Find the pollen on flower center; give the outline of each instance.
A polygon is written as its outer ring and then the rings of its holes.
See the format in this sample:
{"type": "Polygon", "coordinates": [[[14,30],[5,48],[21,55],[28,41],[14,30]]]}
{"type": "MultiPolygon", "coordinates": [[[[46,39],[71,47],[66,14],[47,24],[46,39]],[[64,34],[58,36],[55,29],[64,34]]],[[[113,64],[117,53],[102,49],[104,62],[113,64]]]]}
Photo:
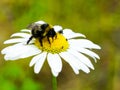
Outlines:
{"type": "Polygon", "coordinates": [[[40,49],[43,51],[49,52],[52,53],[59,53],[67,50],[69,46],[68,42],[65,37],[61,34],[57,33],[57,37],[52,38],[54,39],[50,38],[49,37],[50,41],[50,44],[48,41],[47,37],[43,38],[42,41],[43,46],[42,47],[39,41],[39,39],[35,39],[35,45],[40,49]]]}

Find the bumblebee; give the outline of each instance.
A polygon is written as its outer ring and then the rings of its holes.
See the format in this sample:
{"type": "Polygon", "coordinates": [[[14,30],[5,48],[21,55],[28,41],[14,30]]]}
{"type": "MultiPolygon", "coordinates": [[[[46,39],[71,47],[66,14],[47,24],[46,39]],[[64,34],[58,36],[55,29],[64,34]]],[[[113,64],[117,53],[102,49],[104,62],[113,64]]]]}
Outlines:
{"type": "MultiPolygon", "coordinates": [[[[46,23],[42,24],[34,23],[31,25],[27,27],[33,29],[31,31],[32,35],[27,42],[28,45],[30,41],[34,38],[38,38],[41,45],[42,46],[43,46],[42,39],[46,37],[47,37],[47,39],[49,43],[50,44],[51,44],[50,40],[50,36],[53,40],[54,37],[57,37],[57,35],[54,29],[50,24],[46,23]]],[[[61,33],[62,33],[62,31],[58,32],[61,33]]]]}

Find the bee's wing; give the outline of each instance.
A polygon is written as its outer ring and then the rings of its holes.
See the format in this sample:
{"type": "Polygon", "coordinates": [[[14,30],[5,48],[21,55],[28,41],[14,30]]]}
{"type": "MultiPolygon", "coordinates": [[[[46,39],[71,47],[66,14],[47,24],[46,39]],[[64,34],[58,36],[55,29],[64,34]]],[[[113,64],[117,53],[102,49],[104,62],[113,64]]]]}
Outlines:
{"type": "Polygon", "coordinates": [[[34,23],[37,24],[41,25],[47,23],[43,21],[38,21],[34,23]]]}
{"type": "Polygon", "coordinates": [[[28,29],[32,29],[34,26],[39,25],[45,24],[45,22],[43,21],[38,21],[33,23],[32,23],[27,26],[26,28],[28,29]]]}
{"type": "Polygon", "coordinates": [[[34,25],[34,23],[29,24],[26,28],[28,29],[32,29],[34,25]]]}

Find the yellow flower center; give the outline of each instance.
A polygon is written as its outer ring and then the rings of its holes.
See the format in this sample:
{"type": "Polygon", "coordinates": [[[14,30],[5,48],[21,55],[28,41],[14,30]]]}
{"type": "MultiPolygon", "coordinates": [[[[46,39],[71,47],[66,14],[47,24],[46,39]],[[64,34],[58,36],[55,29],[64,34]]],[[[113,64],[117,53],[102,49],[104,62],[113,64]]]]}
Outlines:
{"type": "Polygon", "coordinates": [[[52,39],[51,37],[49,38],[50,42],[49,44],[47,37],[43,38],[42,41],[43,46],[42,47],[39,41],[39,39],[35,39],[35,45],[40,49],[43,51],[49,52],[54,54],[55,53],[59,53],[67,50],[69,46],[67,39],[61,34],[57,33],[55,37],[52,39]]]}

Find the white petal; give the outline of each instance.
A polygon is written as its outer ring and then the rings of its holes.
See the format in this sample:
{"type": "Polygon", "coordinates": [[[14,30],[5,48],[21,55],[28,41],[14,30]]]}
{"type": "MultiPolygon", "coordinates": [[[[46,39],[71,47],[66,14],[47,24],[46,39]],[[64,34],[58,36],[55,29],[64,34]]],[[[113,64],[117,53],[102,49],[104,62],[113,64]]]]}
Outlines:
{"type": "Polygon", "coordinates": [[[94,57],[98,59],[100,59],[100,57],[95,53],[94,52],[87,49],[81,49],[80,52],[81,52],[88,55],[92,57],[94,57]]]}
{"type": "Polygon", "coordinates": [[[23,29],[20,31],[25,32],[31,33],[31,30],[27,29],[23,29]]]}
{"type": "Polygon", "coordinates": [[[27,38],[31,36],[30,34],[24,33],[15,33],[10,36],[12,37],[20,37],[27,38]]]}
{"type": "Polygon", "coordinates": [[[42,51],[40,50],[35,46],[33,45],[25,45],[23,49],[22,47],[23,51],[23,53],[21,53],[21,57],[19,58],[24,58],[32,56],[40,53],[42,51]]]}
{"type": "Polygon", "coordinates": [[[70,56],[69,55],[67,52],[63,52],[59,54],[61,55],[60,56],[68,63],[69,63],[69,64],[72,68],[75,73],[75,74],[79,74],[79,68],[78,64],[74,61],[73,63],[73,60],[74,58],[70,56]]]}
{"type": "Polygon", "coordinates": [[[90,56],[91,57],[95,60],[95,63],[96,61],[97,63],[96,58],[99,59],[101,58],[95,53],[94,52],[87,49],[76,46],[70,46],[70,48],[72,48],[77,51],[90,56]]]}
{"type": "Polygon", "coordinates": [[[76,58],[71,54],[68,52],[63,52],[59,54],[61,55],[60,56],[67,62],[68,62],[73,69],[76,74],[80,74],[79,73],[78,69],[79,71],[80,69],[87,73],[91,72],[90,71],[88,67],[84,64],[82,63],[76,58]]]}
{"type": "Polygon", "coordinates": [[[47,54],[46,52],[42,52],[42,53],[37,55],[33,57],[29,65],[30,67],[34,65],[39,59],[43,58],[43,56],[47,54]]]}
{"type": "Polygon", "coordinates": [[[8,60],[16,60],[22,58],[24,58],[35,55],[40,53],[41,51],[33,45],[26,45],[19,43],[20,44],[16,44],[12,46],[10,46],[2,50],[2,54],[5,54],[5,59],[8,60]]]}
{"type": "Polygon", "coordinates": [[[47,53],[48,52],[44,52],[34,57],[30,63],[30,66],[35,63],[34,70],[35,73],[39,73],[45,61],[45,60],[47,53]]]}
{"type": "Polygon", "coordinates": [[[20,38],[13,38],[15,39],[10,39],[5,41],[4,44],[10,44],[15,43],[26,42],[27,40],[28,39],[20,38]]]}
{"type": "MultiPolygon", "coordinates": [[[[62,64],[60,56],[58,54],[54,54],[48,53],[47,59],[48,61],[48,63],[52,71],[54,71],[53,73],[54,75],[54,72],[57,73],[59,73],[60,72],[62,68],[62,64]]],[[[56,76],[55,74],[54,76],[56,76]]]]}
{"type": "Polygon", "coordinates": [[[70,45],[79,47],[83,48],[96,49],[101,49],[101,47],[96,44],[95,44],[89,40],[85,39],[70,39],[69,41],[70,45]]]}
{"type": "Polygon", "coordinates": [[[60,32],[58,31],[62,30],[62,27],[58,25],[54,25],[53,27],[56,32],[60,32]]]}
{"type": "Polygon", "coordinates": [[[58,76],[59,72],[57,72],[53,70],[51,70],[53,75],[56,77],[58,76]]]}
{"type": "Polygon", "coordinates": [[[38,21],[34,23],[38,24],[45,24],[45,22],[43,21],[38,21]]]}
{"type": "Polygon", "coordinates": [[[2,54],[6,54],[11,51],[14,50],[16,49],[14,48],[20,47],[20,44],[15,44],[11,46],[9,46],[5,48],[1,51],[2,54]]]}
{"type": "Polygon", "coordinates": [[[94,70],[94,68],[91,62],[87,57],[76,51],[72,49],[69,49],[68,53],[69,52],[75,56],[76,58],[80,60],[80,62],[82,62],[83,63],[89,67],[94,70]]]}
{"type": "Polygon", "coordinates": [[[70,29],[64,29],[63,31],[63,35],[68,39],[78,37],[84,37],[85,39],[85,35],[84,35],[80,33],[76,33],[74,32],[70,29]]]}

